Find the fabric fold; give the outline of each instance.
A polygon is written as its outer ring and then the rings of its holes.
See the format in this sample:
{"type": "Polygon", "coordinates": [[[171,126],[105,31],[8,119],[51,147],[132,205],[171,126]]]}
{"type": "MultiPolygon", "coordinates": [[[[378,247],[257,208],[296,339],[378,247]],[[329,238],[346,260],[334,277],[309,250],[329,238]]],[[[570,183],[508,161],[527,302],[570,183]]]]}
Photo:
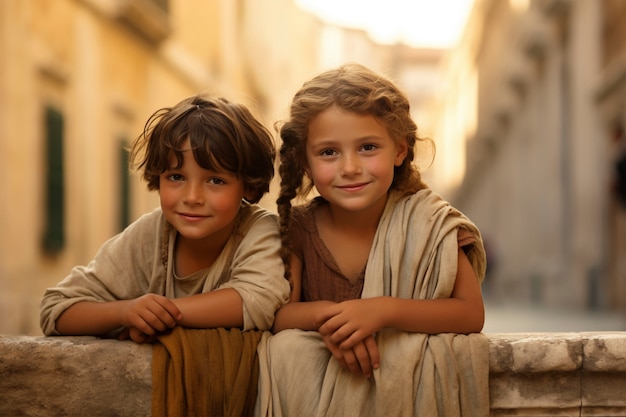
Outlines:
{"type": "MultiPolygon", "coordinates": [[[[385,329],[375,335],[382,361],[369,380],[343,370],[329,352],[318,333],[293,329],[281,332],[269,338],[259,349],[261,370],[257,416],[408,416],[476,417],[489,415],[488,372],[488,340],[484,334],[424,334],[385,329]]],[[[368,260],[362,297],[391,296],[410,299],[437,299],[450,297],[456,280],[459,247],[463,247],[479,280],[483,279],[486,267],[485,254],[480,233],[471,221],[431,190],[426,189],[408,197],[392,193],[383,212],[368,260]]]]}
{"type": "Polygon", "coordinates": [[[152,417],[178,416],[252,416],[257,395],[258,365],[257,344],[268,336],[270,332],[252,331],[242,331],[238,329],[191,329],[176,326],[171,332],[159,336],[153,347],[152,372],[152,417]]]}

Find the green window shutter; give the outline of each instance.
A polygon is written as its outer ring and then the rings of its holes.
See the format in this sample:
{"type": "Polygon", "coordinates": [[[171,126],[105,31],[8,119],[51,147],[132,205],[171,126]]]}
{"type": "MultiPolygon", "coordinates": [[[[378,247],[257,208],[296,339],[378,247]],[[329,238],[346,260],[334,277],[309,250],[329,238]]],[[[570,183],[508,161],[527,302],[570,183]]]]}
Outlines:
{"type": "Polygon", "coordinates": [[[44,250],[51,253],[57,253],[63,249],[65,243],[64,220],[65,215],[64,198],[63,134],[64,126],[63,116],[61,112],[51,107],[45,108],[45,131],[46,153],[46,165],[44,170],[45,176],[45,215],[43,243],[44,250]]]}
{"type": "Polygon", "coordinates": [[[127,147],[127,141],[122,139],[119,143],[119,163],[118,163],[120,171],[119,176],[119,188],[120,192],[119,201],[118,214],[120,231],[127,227],[130,223],[130,187],[129,164],[129,153],[127,147]]]}

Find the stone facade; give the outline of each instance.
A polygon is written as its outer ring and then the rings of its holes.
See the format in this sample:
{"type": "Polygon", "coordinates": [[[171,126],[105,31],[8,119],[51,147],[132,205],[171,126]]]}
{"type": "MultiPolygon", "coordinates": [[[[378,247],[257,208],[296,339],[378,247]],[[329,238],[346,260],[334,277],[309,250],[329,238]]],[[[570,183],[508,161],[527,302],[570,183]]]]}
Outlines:
{"type": "MultiPolygon", "coordinates": [[[[152,346],[87,337],[52,337],[0,336],[0,412],[1,416],[134,416],[149,416],[151,412],[151,390],[152,385],[151,364],[152,346]]],[[[626,332],[609,333],[570,333],[488,334],[490,342],[490,400],[491,416],[626,416],[626,332]]]]}
{"type": "Polygon", "coordinates": [[[580,309],[609,309],[626,311],[625,223],[626,207],[618,205],[613,186],[619,141],[624,148],[623,128],[626,112],[624,101],[624,59],[626,52],[624,1],[546,0],[476,0],[462,42],[447,60],[446,92],[436,134],[441,157],[434,168],[444,194],[479,225],[490,251],[491,269],[485,284],[493,291],[494,300],[529,303],[580,309]]]}

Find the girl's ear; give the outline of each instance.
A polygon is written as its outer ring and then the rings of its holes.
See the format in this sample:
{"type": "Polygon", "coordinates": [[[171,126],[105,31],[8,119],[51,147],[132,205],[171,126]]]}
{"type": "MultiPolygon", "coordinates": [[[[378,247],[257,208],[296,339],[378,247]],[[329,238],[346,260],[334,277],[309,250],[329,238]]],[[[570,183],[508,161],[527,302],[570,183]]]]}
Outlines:
{"type": "Polygon", "coordinates": [[[402,140],[397,143],[396,144],[396,150],[397,152],[395,157],[394,164],[396,166],[401,166],[404,161],[408,153],[408,145],[406,141],[407,140],[402,140]]]}

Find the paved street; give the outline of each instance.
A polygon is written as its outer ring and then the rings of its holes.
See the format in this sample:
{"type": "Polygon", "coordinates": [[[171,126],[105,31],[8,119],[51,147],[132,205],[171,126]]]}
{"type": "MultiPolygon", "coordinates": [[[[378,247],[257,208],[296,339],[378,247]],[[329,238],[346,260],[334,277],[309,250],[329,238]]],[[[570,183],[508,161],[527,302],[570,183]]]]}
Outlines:
{"type": "Polygon", "coordinates": [[[537,332],[570,332],[603,331],[626,331],[626,316],[615,313],[588,311],[590,312],[558,310],[528,305],[510,305],[497,304],[487,301],[485,306],[486,314],[484,333],[537,332]]]}

